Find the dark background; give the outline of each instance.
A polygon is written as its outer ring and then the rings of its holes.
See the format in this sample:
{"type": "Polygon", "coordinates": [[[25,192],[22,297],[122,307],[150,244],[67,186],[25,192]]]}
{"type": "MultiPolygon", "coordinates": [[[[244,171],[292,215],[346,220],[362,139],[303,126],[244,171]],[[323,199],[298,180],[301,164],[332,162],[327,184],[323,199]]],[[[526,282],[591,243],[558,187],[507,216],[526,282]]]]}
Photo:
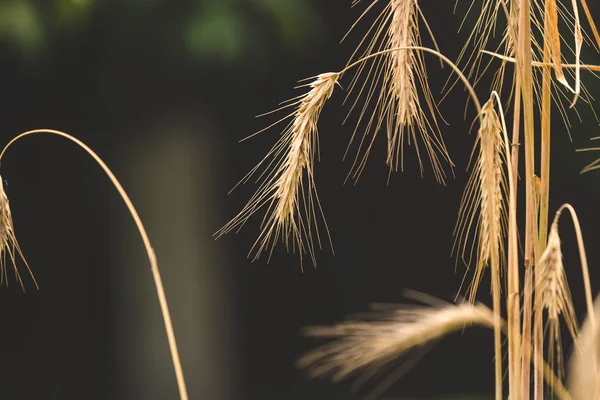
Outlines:
{"type": "MultiPolygon", "coordinates": [[[[447,186],[437,185],[428,169],[422,179],[414,159],[408,158],[406,172],[393,174],[388,186],[384,141],[378,141],[359,184],[342,184],[351,163],[341,161],[353,124],[340,125],[348,109],[342,106],[343,94],[339,89],[326,106],[320,121],[321,159],[315,169],[317,185],[334,242],[335,257],[327,247],[319,255],[316,269],[278,247],[268,265],[264,256],[253,264],[245,257],[258,233],[262,213],[255,216],[240,233],[213,241],[212,235],[241,209],[254,190],[251,183],[226,196],[227,192],[273,146],[279,134],[276,128],[240,145],[237,141],[267,125],[268,121],[253,118],[295,94],[296,80],[341,68],[369,25],[368,18],[343,45],[338,42],[365,6],[350,9],[351,0],[249,0],[159,1],[64,0],[60,1],[9,1],[0,3],[0,138],[4,143],[27,129],[52,128],[68,131],[91,146],[108,162],[131,196],[147,226],[158,257],[178,339],[191,399],[340,399],[361,397],[349,391],[349,385],[310,380],[293,366],[295,358],[315,344],[299,335],[302,326],[338,322],[349,314],[367,310],[370,302],[402,302],[405,287],[452,301],[465,269],[450,257],[453,230],[474,135],[467,132],[474,113],[462,121],[466,95],[458,88],[439,107],[450,126],[443,126],[445,140],[457,168],[447,186]]],[[[60,138],[39,135],[18,141],[4,157],[1,169],[19,241],[41,287],[37,292],[29,279],[25,295],[15,283],[0,290],[0,395],[6,399],[177,399],[177,393],[165,335],[144,250],[127,211],[102,172],[82,150],[60,138]]],[[[475,329],[445,339],[387,393],[397,397],[425,397],[453,394],[491,394],[493,386],[492,332],[475,329]]],[[[555,114],[550,213],[567,200],[578,210],[587,241],[592,280],[596,281],[600,183],[598,172],[580,176],[579,170],[594,159],[594,153],[575,154],[575,149],[590,146],[589,137],[600,136],[597,122],[585,104],[578,107],[584,123],[571,111],[573,143],[555,114]]],[[[455,59],[474,20],[468,19],[463,32],[455,34],[469,2],[462,2],[453,16],[454,1],[422,1],[421,6],[444,54],[455,59]]],[[[570,223],[566,217],[562,225],[563,253],[579,318],[585,316],[581,275],[570,223]]],[[[431,61],[428,82],[437,97],[450,71],[431,61]]],[[[583,74],[591,93],[598,93],[600,86],[591,74],[583,74]]],[[[585,47],[584,61],[598,64],[600,57],[585,47]]],[[[590,1],[593,15],[600,15],[600,6],[590,1]]],[[[480,300],[491,303],[484,288],[480,300]]]]}

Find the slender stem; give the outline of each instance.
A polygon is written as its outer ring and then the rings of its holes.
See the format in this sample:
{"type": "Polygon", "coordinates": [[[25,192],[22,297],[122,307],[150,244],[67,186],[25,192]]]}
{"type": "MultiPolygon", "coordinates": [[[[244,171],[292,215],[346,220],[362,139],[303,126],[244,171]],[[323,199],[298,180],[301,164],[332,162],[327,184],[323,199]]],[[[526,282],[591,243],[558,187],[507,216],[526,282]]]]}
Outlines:
{"type": "MultiPolygon", "coordinates": [[[[572,400],[572,398],[567,390],[564,386],[561,381],[556,375],[551,367],[544,361],[542,356],[542,363],[543,377],[552,390],[557,399],[562,400],[572,400]]],[[[506,327],[505,321],[501,321],[501,329],[502,333],[508,336],[509,332],[506,327]]],[[[530,353],[535,350],[530,347],[528,351],[530,353]]],[[[527,352],[527,349],[523,349],[524,352],[527,352]]],[[[529,359],[531,360],[531,356],[529,359]]]]}
{"type": "MultiPolygon", "coordinates": [[[[532,266],[526,266],[525,271],[523,293],[523,310],[522,333],[522,349],[532,348],[532,321],[533,283],[534,275],[532,266]]],[[[531,354],[523,349],[522,355],[523,354],[521,365],[521,373],[522,375],[521,382],[522,400],[529,400],[530,396],[530,392],[531,354]]]]}
{"type": "Polygon", "coordinates": [[[517,64],[520,72],[522,88],[524,129],[525,149],[525,157],[526,205],[525,240],[525,252],[524,256],[526,265],[531,265],[533,258],[533,242],[534,228],[533,224],[534,202],[534,188],[533,184],[534,166],[534,146],[535,144],[534,135],[533,81],[531,59],[532,61],[531,46],[530,9],[530,0],[522,0],[520,12],[519,37],[519,56],[517,64]]]}
{"type": "MultiPolygon", "coordinates": [[[[535,232],[534,221],[534,184],[533,180],[534,170],[534,122],[532,60],[531,41],[531,5],[530,0],[521,0],[519,12],[517,63],[517,68],[521,81],[521,92],[523,104],[524,135],[525,146],[524,150],[525,156],[525,186],[526,198],[525,221],[525,240],[524,261],[526,268],[530,268],[533,261],[533,245],[535,232]]],[[[518,354],[513,354],[513,361],[516,357],[514,379],[521,379],[522,377],[518,370],[518,354]]],[[[515,386],[515,392],[510,394],[513,400],[521,399],[521,394],[515,386]]],[[[517,320],[518,316],[512,316],[517,320]]]]}
{"type": "Polygon", "coordinates": [[[501,306],[500,271],[500,264],[497,258],[492,261],[491,269],[492,281],[493,311],[495,324],[494,335],[494,349],[495,371],[495,400],[503,400],[502,390],[503,392],[502,383],[503,374],[502,363],[502,336],[498,324],[501,319],[501,306]]]}
{"type": "Polygon", "coordinates": [[[102,159],[90,148],[78,139],[66,133],[60,131],[48,129],[38,129],[25,132],[12,139],[4,148],[0,154],[0,161],[8,148],[15,142],[23,137],[35,134],[49,134],[59,136],[67,139],[76,144],[88,153],[99,165],[104,171],[120,195],[127,207],[138,229],[146,250],[149,259],[159,301],[165,326],[179,390],[180,400],[188,400],[188,396],[172,323],[164,289],[155,254],[141,219],[128,195],[118,180],[102,159]]]}
{"type": "Polygon", "coordinates": [[[516,184],[518,177],[520,134],[521,86],[521,80],[519,75],[515,70],[514,87],[515,99],[513,119],[512,142],[511,150],[512,154],[511,160],[512,168],[511,174],[515,185],[509,190],[509,223],[508,246],[508,284],[507,307],[508,323],[509,385],[511,396],[518,396],[519,371],[518,367],[520,348],[520,282],[518,252],[517,202],[517,191],[516,184]]]}
{"type": "Polygon", "coordinates": [[[396,52],[402,50],[416,50],[430,53],[437,56],[441,60],[451,67],[464,84],[470,95],[478,111],[479,118],[481,118],[481,110],[482,108],[477,96],[471,84],[458,67],[448,58],[442,54],[440,52],[430,48],[419,46],[403,46],[401,47],[397,47],[376,52],[362,58],[350,64],[337,73],[341,76],[349,70],[357,66],[370,59],[384,55],[392,52],[396,52]]]}
{"type": "MultiPolygon", "coordinates": [[[[496,387],[495,394],[497,400],[502,400],[502,379],[503,375],[502,368],[502,355],[501,332],[497,327],[501,319],[501,301],[500,278],[500,267],[499,260],[496,259],[492,268],[492,282],[493,308],[495,323],[495,371],[496,387]]],[[[496,91],[492,91],[491,96],[496,99],[502,126],[502,131],[504,139],[504,145],[507,163],[509,167],[508,175],[509,187],[509,193],[516,192],[515,181],[511,168],[512,162],[511,148],[507,134],[507,128],[503,109],[501,99],[496,91]]]]}
{"type": "MultiPolygon", "coordinates": [[[[540,179],[541,179],[539,213],[538,246],[538,255],[542,255],[546,247],[548,228],[548,216],[550,181],[551,127],[551,86],[552,78],[550,65],[545,65],[542,70],[542,96],[541,119],[541,153],[540,158],[541,162],[540,179]]],[[[538,295],[535,300],[534,343],[535,354],[534,367],[534,400],[543,400],[543,389],[541,363],[541,359],[543,352],[543,335],[542,306],[538,295]]],[[[544,64],[550,64],[551,59],[550,50],[550,38],[545,35],[544,40],[543,60],[544,64]]],[[[544,22],[545,26],[544,32],[549,32],[551,30],[549,17],[547,15],[544,22]]]]}

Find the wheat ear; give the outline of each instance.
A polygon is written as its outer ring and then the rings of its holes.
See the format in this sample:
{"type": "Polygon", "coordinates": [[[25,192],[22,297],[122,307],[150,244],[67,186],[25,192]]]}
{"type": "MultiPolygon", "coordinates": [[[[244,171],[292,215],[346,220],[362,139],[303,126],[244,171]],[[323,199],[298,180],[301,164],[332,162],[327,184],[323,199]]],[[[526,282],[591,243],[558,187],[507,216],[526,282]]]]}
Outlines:
{"type": "Polygon", "coordinates": [[[358,118],[355,130],[348,146],[347,153],[359,130],[364,126],[364,133],[358,145],[357,153],[348,176],[357,181],[364,168],[378,132],[384,127],[387,132],[387,155],[386,164],[390,167],[390,172],[404,169],[404,146],[414,145],[421,172],[424,172],[421,144],[430,160],[435,179],[444,184],[446,177],[444,162],[454,167],[444,143],[436,118],[439,113],[427,82],[427,74],[422,52],[418,48],[421,44],[419,25],[419,17],[431,35],[430,30],[416,0],[389,0],[384,9],[377,17],[373,25],[351,58],[348,65],[356,58],[367,60],[371,55],[393,49],[405,49],[386,52],[383,57],[377,57],[371,63],[360,65],[349,87],[349,96],[356,95],[349,112],[351,114],[360,101],[365,101],[358,118]],[[372,33],[371,41],[366,39],[372,33]],[[365,50],[359,53],[364,44],[365,50]]]}
{"type": "MultiPolygon", "coordinates": [[[[331,326],[313,327],[305,328],[305,334],[311,337],[332,340],[328,344],[315,348],[298,359],[297,363],[299,367],[307,369],[309,374],[314,377],[330,377],[335,381],[362,373],[361,382],[372,377],[394,360],[418,350],[425,350],[446,336],[463,330],[467,327],[478,326],[486,328],[497,328],[506,335],[506,321],[496,318],[492,310],[480,303],[465,302],[458,304],[447,303],[424,294],[410,292],[410,297],[427,305],[404,305],[371,314],[372,318],[344,322],[331,326]]],[[[559,400],[572,400],[570,395],[548,365],[543,363],[543,376],[552,387],[559,400]]],[[[398,375],[406,372],[414,363],[415,359],[407,361],[389,376],[396,379],[398,375]]],[[[392,382],[388,380],[384,383],[389,386],[392,382]]]]}
{"type": "Polygon", "coordinates": [[[363,370],[370,377],[389,362],[415,349],[424,347],[451,333],[460,331],[467,326],[476,325],[488,327],[494,327],[494,317],[492,311],[481,304],[464,303],[457,305],[438,301],[434,306],[409,306],[381,315],[374,315],[374,321],[351,321],[328,327],[312,327],[305,330],[306,335],[314,337],[332,339],[331,343],[319,347],[299,358],[298,365],[307,369],[312,376],[332,376],[334,380],[339,380],[363,370]]]}
{"type": "Polygon", "coordinates": [[[87,145],[76,138],[66,133],[60,131],[48,129],[39,129],[25,132],[15,137],[5,146],[0,154],[0,161],[8,148],[17,141],[24,137],[35,134],[49,134],[64,138],[74,143],[88,153],[104,171],[125,203],[137,227],[145,247],[147,253],[151,268],[164,323],[175,372],[179,393],[180,400],[188,400],[187,388],[185,382],[173,327],[166,297],[156,257],[148,236],[141,219],[131,200],[118,180],[102,159],[87,145]]]}
{"type": "MultiPolygon", "coordinates": [[[[271,252],[275,243],[281,239],[289,250],[297,250],[301,256],[307,253],[316,266],[314,233],[318,247],[322,247],[318,227],[318,218],[324,219],[314,181],[314,161],[318,145],[318,137],[317,122],[324,105],[330,97],[339,78],[340,73],[325,73],[317,76],[315,80],[299,87],[311,87],[308,92],[294,101],[289,102],[278,110],[294,107],[294,111],[268,128],[291,118],[281,137],[269,153],[242,181],[246,181],[263,166],[265,170],[259,175],[260,184],[256,192],[238,215],[216,233],[217,238],[239,228],[259,209],[268,204],[268,210],[261,227],[261,233],[249,253],[255,253],[254,260],[265,250],[271,252]]],[[[328,237],[329,232],[325,223],[328,237]]]]}
{"type": "Polygon", "coordinates": [[[506,200],[507,196],[506,151],[500,120],[494,108],[494,101],[491,99],[483,105],[481,113],[481,124],[478,132],[472,157],[476,154],[476,160],[473,166],[473,171],[466,186],[461,202],[457,223],[454,231],[455,241],[453,251],[459,255],[469,267],[475,250],[477,259],[473,279],[467,291],[467,298],[471,301],[475,300],[476,293],[486,267],[492,264],[499,267],[504,249],[503,239],[506,233],[507,219],[506,200]],[[471,237],[475,237],[472,247],[468,250],[468,244],[471,237]]]}
{"type": "MultiPolygon", "coordinates": [[[[474,275],[467,294],[469,300],[473,303],[486,266],[491,266],[493,306],[496,319],[500,320],[501,296],[500,270],[503,262],[504,242],[508,220],[506,202],[508,191],[508,185],[505,165],[507,164],[507,150],[502,133],[501,122],[494,108],[494,96],[483,105],[481,112],[481,123],[473,152],[479,145],[479,150],[473,171],[465,189],[459,210],[458,222],[455,228],[455,246],[453,250],[462,255],[463,260],[469,265],[473,249],[476,245],[477,259],[474,275]],[[470,254],[465,258],[467,242],[471,234],[476,237],[470,254]]],[[[498,326],[495,330],[495,358],[496,400],[502,400],[502,370],[501,333],[498,326]]]]}
{"type": "MultiPolygon", "coordinates": [[[[539,296],[539,306],[547,311],[547,325],[549,332],[548,360],[552,367],[556,366],[559,378],[563,376],[563,365],[560,332],[560,323],[559,318],[561,314],[571,335],[575,340],[577,329],[577,322],[564,268],[558,226],[558,219],[554,220],[549,233],[546,249],[538,261],[535,272],[535,289],[536,297],[539,296]]],[[[537,308],[536,313],[542,312],[537,308]]]]}
{"type": "Polygon", "coordinates": [[[6,284],[8,287],[7,254],[13,267],[15,276],[22,289],[25,290],[24,284],[16,264],[18,255],[22,259],[36,287],[39,288],[36,280],[23,254],[15,235],[11,211],[8,198],[4,190],[4,186],[2,178],[0,176],[0,284],[6,284]]]}

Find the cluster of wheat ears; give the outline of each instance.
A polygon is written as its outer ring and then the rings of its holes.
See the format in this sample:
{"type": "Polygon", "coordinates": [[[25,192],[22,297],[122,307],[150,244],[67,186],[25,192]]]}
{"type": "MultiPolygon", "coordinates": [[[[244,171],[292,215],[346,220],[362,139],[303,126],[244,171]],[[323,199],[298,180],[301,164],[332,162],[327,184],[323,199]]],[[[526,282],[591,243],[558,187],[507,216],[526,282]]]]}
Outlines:
{"type": "MultiPolygon", "coordinates": [[[[387,132],[387,159],[390,173],[404,168],[403,157],[405,145],[415,148],[421,173],[425,172],[424,160],[428,159],[435,179],[444,184],[447,169],[454,167],[439,126],[438,101],[428,87],[425,57],[437,58],[453,72],[445,91],[463,84],[476,110],[477,133],[470,165],[472,172],[461,202],[456,225],[454,254],[472,268],[470,284],[458,291],[462,302],[446,303],[422,294],[411,294],[422,306],[405,306],[375,314],[370,319],[350,321],[332,326],[306,329],[309,335],[331,339],[327,344],[299,358],[299,364],[317,376],[332,376],[335,380],[362,373],[359,383],[374,376],[389,362],[417,348],[428,347],[443,336],[477,324],[494,330],[496,399],[503,399],[503,376],[507,376],[508,398],[516,400],[533,398],[539,400],[552,393],[561,399],[600,399],[600,330],[595,317],[600,314],[600,299],[594,305],[585,250],[577,214],[568,203],[559,208],[549,226],[551,111],[553,103],[564,120],[567,109],[581,102],[592,105],[592,98],[581,82],[582,72],[600,71],[600,67],[582,63],[580,57],[584,42],[600,50],[600,38],[585,0],[457,0],[469,3],[469,13],[480,13],[467,42],[455,63],[441,53],[418,2],[427,0],[353,0],[353,5],[364,5],[363,12],[350,31],[357,30],[364,16],[379,12],[344,69],[304,81],[305,93],[284,103],[276,111],[291,111],[265,129],[286,123],[281,138],[242,182],[258,175],[259,188],[240,213],[215,234],[219,236],[238,229],[258,210],[266,209],[261,231],[250,253],[255,258],[265,251],[270,254],[277,241],[316,264],[316,250],[330,237],[314,181],[315,156],[318,146],[317,122],[324,106],[346,73],[355,73],[347,86],[351,113],[359,115],[351,141],[358,149],[348,177],[358,180],[379,131],[387,132]],[[559,221],[565,210],[570,213],[579,247],[587,309],[587,319],[580,329],[576,317],[562,260],[559,221]],[[487,100],[482,105],[473,88],[490,68],[497,68],[487,100]],[[490,273],[493,304],[491,309],[476,301],[479,285],[485,273],[490,273]],[[566,386],[560,333],[564,323],[573,341],[566,386]],[[518,178],[524,179],[525,194],[524,225],[521,237],[517,223],[518,178]],[[494,49],[487,49],[491,36],[503,24],[501,39],[494,49]],[[513,110],[512,126],[507,126],[504,110],[513,110]],[[569,28],[569,35],[559,34],[559,23],[569,28]],[[423,46],[421,31],[425,32],[431,47],[423,46]],[[524,169],[519,170],[520,153],[524,153],[524,169]],[[588,25],[591,35],[584,33],[582,21],[588,25]],[[522,257],[519,248],[519,237],[523,238],[522,257]],[[506,317],[502,317],[502,302],[505,301],[506,317]],[[536,112],[541,124],[536,127],[536,112]],[[504,366],[504,350],[508,356],[504,366]]],[[[126,192],[100,157],[78,139],[59,131],[44,129],[19,134],[0,152],[0,161],[11,144],[28,135],[43,133],[66,138],[86,151],[103,169],[123,199],[137,225],[147,251],[168,338],[181,399],[187,400],[188,396],[157,261],[144,226],[126,192]]],[[[10,206],[0,180],[0,281],[8,282],[7,261],[12,265],[19,284],[23,285],[15,260],[24,258],[15,236],[10,206]]],[[[583,172],[600,168],[600,159],[588,165],[583,172]]]]}
{"type": "MultiPolygon", "coordinates": [[[[343,70],[322,74],[303,82],[305,93],[284,103],[276,111],[290,111],[266,129],[285,124],[280,140],[241,182],[258,175],[258,189],[240,213],[217,232],[217,236],[240,229],[256,211],[267,209],[258,238],[249,254],[255,259],[265,251],[269,256],[278,242],[316,264],[316,250],[330,237],[314,181],[315,156],[318,151],[318,120],[325,104],[346,74],[353,73],[346,98],[351,114],[356,114],[357,124],[350,141],[357,150],[348,178],[358,180],[379,132],[387,132],[387,159],[390,173],[404,169],[403,154],[407,146],[414,148],[422,175],[427,159],[436,180],[444,184],[448,170],[454,167],[439,125],[438,101],[428,86],[425,58],[429,57],[451,67],[452,74],[443,93],[463,84],[477,112],[475,119],[478,129],[469,167],[472,171],[461,202],[455,229],[454,255],[466,263],[470,283],[459,289],[460,302],[446,303],[421,295],[412,295],[426,304],[378,313],[368,320],[354,320],[332,326],[307,328],[308,335],[330,339],[328,343],[301,357],[298,362],[315,376],[331,376],[336,380],[361,373],[360,383],[380,372],[386,364],[417,348],[425,347],[443,336],[475,324],[494,329],[495,399],[503,399],[503,376],[507,376],[508,399],[515,400],[532,398],[540,400],[551,393],[562,399],[600,399],[600,329],[596,323],[586,256],[577,213],[566,203],[549,220],[551,114],[553,103],[564,120],[568,109],[581,102],[592,106],[592,98],[582,83],[582,71],[594,74],[600,67],[583,63],[580,56],[584,42],[600,51],[600,38],[585,0],[456,0],[468,3],[468,13],[479,13],[467,42],[455,63],[444,56],[438,47],[419,3],[427,0],[353,0],[353,6],[363,6],[362,14],[349,31],[356,31],[371,13],[373,21],[343,70]],[[588,311],[586,323],[579,329],[562,260],[559,221],[565,210],[571,215],[578,242],[588,311]],[[560,333],[564,323],[573,341],[567,385],[563,384],[564,366],[560,333]],[[489,272],[493,304],[491,309],[475,301],[482,277],[489,272]],[[480,101],[473,87],[492,69],[497,68],[484,103],[480,101]],[[525,210],[517,209],[519,179],[524,180],[525,210]],[[525,225],[518,231],[517,213],[524,212],[525,225]],[[502,33],[492,49],[488,47],[496,30],[502,33]],[[505,111],[513,111],[512,125],[507,125],[505,111]],[[560,35],[559,24],[568,29],[569,35],[560,35]],[[520,154],[524,156],[525,169],[519,169],[520,154]],[[590,35],[585,33],[581,23],[589,27],[590,35]],[[519,252],[519,236],[525,240],[519,252]],[[501,314],[505,301],[506,317],[501,314]]],[[[585,167],[584,172],[600,168],[598,160],[585,167]]]]}

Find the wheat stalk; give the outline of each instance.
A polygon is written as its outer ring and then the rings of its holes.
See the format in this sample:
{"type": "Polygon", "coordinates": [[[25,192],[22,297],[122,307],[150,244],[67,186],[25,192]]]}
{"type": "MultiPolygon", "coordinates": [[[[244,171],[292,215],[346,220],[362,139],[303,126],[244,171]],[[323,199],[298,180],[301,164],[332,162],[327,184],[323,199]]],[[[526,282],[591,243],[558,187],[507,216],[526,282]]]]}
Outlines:
{"type": "Polygon", "coordinates": [[[261,183],[256,192],[238,215],[216,233],[217,237],[239,228],[259,209],[268,204],[267,213],[263,221],[258,238],[249,253],[255,252],[254,260],[265,250],[272,251],[274,245],[280,238],[289,250],[298,250],[299,254],[308,254],[316,266],[314,235],[320,248],[321,242],[317,226],[319,217],[323,216],[314,181],[314,161],[318,143],[317,122],[325,102],[329,99],[339,78],[340,73],[325,73],[319,75],[310,83],[300,86],[311,88],[306,94],[275,111],[295,107],[293,112],[269,127],[267,129],[289,118],[293,119],[285,128],[281,137],[269,153],[242,181],[246,181],[264,165],[265,169],[259,176],[261,183]]]}
{"type": "MultiPolygon", "coordinates": [[[[135,223],[145,247],[149,262],[164,323],[176,378],[180,400],[188,400],[188,395],[176,340],[169,309],[158,265],[157,259],[142,221],[133,203],[116,177],[103,160],[88,146],[78,139],[64,132],[50,129],[38,129],[25,132],[15,137],[4,147],[0,153],[0,161],[10,147],[17,141],[28,136],[38,134],[48,134],[66,139],[71,142],[77,145],[93,158],[96,163],[101,167],[117,191],[127,207],[135,223]]],[[[1,186],[3,197],[0,195],[0,206],[3,206],[4,217],[7,209],[10,218],[10,211],[8,207],[8,201],[1,186]]],[[[12,233],[12,222],[9,218],[12,233]]]]}
{"type": "Polygon", "coordinates": [[[7,255],[13,267],[15,276],[22,289],[25,290],[23,281],[21,277],[16,263],[18,255],[22,259],[36,287],[39,288],[36,280],[23,254],[15,235],[11,211],[8,198],[5,192],[2,178],[0,177],[0,284],[6,284],[8,287],[7,255]]]}

